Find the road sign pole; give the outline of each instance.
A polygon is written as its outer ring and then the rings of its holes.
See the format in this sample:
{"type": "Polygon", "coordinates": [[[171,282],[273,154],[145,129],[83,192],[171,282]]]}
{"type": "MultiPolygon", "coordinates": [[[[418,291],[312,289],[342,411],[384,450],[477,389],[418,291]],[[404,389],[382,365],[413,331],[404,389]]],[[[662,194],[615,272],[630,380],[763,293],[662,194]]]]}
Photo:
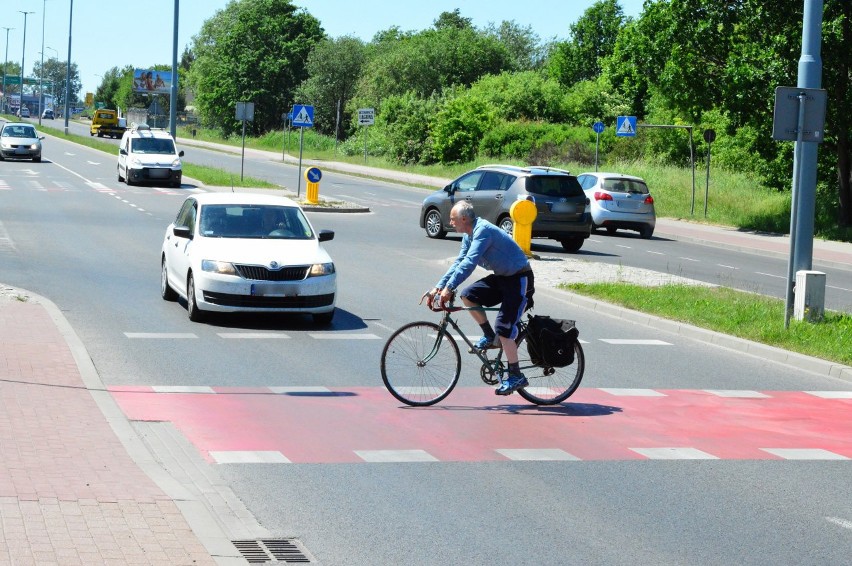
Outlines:
{"type": "Polygon", "coordinates": [[[245,116],[242,121],[242,142],[241,165],[241,184],[243,181],[244,162],[245,148],[245,139],[246,121],[245,116]]]}
{"type": "Polygon", "coordinates": [[[300,127],[299,146],[299,161],[298,170],[297,193],[297,200],[300,196],[300,190],[302,171],[303,140],[304,127],[300,127]]]}
{"type": "Polygon", "coordinates": [[[595,161],[595,172],[599,171],[598,170],[598,166],[599,160],[598,162],[599,154],[599,147],[600,133],[596,133],[596,140],[595,161]]]}
{"type": "Polygon", "coordinates": [[[797,127],[798,131],[795,152],[793,182],[791,202],[790,241],[786,287],[785,314],[784,324],[785,329],[789,328],[789,323],[794,301],[794,275],[796,264],[796,256],[797,250],[795,237],[798,232],[798,213],[801,189],[802,153],[804,145],[802,141],[804,129],[806,94],[799,94],[799,110],[797,127]]]}
{"type": "Polygon", "coordinates": [[[367,162],[367,127],[366,125],[362,128],[364,128],[364,159],[365,165],[367,162]]]}

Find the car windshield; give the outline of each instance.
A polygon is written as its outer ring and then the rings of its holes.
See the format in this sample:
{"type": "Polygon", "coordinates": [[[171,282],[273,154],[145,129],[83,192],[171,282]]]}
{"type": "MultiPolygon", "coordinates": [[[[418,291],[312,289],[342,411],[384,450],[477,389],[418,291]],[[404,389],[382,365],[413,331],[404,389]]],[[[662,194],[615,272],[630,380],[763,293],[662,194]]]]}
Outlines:
{"type": "Polygon", "coordinates": [[[527,179],[526,188],[528,192],[551,197],[571,197],[584,196],[584,193],[576,177],[565,175],[540,175],[538,176],[532,176],[527,179]]]}
{"type": "Polygon", "coordinates": [[[138,138],[132,140],[132,152],[146,154],[175,154],[175,149],[172,139],[163,138],[138,138]]]}
{"type": "Polygon", "coordinates": [[[30,126],[8,126],[3,129],[2,134],[4,136],[22,138],[32,138],[36,137],[34,128],[30,126]]]}
{"type": "Polygon", "coordinates": [[[649,191],[645,183],[641,181],[629,179],[604,179],[603,188],[608,191],[621,193],[640,194],[648,194],[649,191]]]}
{"type": "Polygon", "coordinates": [[[284,239],[312,239],[314,235],[306,218],[300,209],[292,206],[258,205],[211,205],[202,206],[200,217],[200,232],[202,236],[214,238],[284,239]]]}

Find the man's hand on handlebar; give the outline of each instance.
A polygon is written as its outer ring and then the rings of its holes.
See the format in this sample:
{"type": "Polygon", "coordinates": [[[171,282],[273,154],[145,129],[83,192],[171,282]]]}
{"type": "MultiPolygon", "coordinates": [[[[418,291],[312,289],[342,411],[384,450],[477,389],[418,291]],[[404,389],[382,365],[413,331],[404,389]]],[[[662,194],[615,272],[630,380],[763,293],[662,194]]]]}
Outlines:
{"type": "Polygon", "coordinates": [[[441,311],[451,306],[447,303],[452,303],[455,294],[448,289],[441,289],[435,288],[426,292],[421,298],[420,303],[422,303],[425,298],[428,309],[435,311],[441,311]]]}

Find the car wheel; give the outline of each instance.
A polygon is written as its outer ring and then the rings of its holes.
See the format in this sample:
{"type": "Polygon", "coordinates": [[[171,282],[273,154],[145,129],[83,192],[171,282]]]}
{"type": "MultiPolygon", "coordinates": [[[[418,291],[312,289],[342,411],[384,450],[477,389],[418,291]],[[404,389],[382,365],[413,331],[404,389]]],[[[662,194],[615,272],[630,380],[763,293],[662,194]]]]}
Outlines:
{"type": "Polygon", "coordinates": [[[168,282],[167,266],[165,258],[163,258],[161,264],[161,295],[164,300],[169,301],[173,301],[177,299],[177,293],[170,286],[168,282]]]}
{"type": "Polygon", "coordinates": [[[435,239],[443,239],[447,233],[443,225],[440,212],[436,209],[431,209],[426,213],[425,222],[425,229],[428,237],[435,239]]]}
{"type": "Polygon", "coordinates": [[[508,216],[504,216],[498,220],[498,227],[511,236],[513,233],[514,223],[512,219],[508,216]]]}
{"type": "Polygon", "coordinates": [[[41,156],[34,156],[32,159],[32,161],[37,163],[42,161],[41,156]]]}
{"type": "Polygon", "coordinates": [[[564,250],[570,253],[575,253],[579,251],[583,245],[585,239],[581,238],[566,238],[566,239],[559,240],[564,250]]]}
{"type": "Polygon", "coordinates": [[[617,230],[615,227],[609,226],[605,228],[607,229],[606,230],[609,235],[613,235],[615,234],[617,230]]]}
{"type": "Polygon", "coordinates": [[[652,237],[654,229],[650,226],[643,226],[640,230],[640,237],[644,239],[649,239],[652,237]]]}
{"type": "Polygon", "coordinates": [[[331,324],[333,318],[335,313],[335,309],[331,311],[326,313],[316,313],[312,314],[313,321],[316,325],[321,326],[326,326],[331,324]]]}
{"type": "Polygon", "coordinates": [[[124,182],[125,178],[121,175],[120,168],[117,168],[117,178],[118,182],[124,182]]]}
{"type": "Polygon", "coordinates": [[[189,319],[193,322],[200,322],[204,320],[205,316],[203,312],[198,307],[196,299],[194,282],[194,278],[192,274],[190,274],[187,281],[187,310],[189,319]]]}

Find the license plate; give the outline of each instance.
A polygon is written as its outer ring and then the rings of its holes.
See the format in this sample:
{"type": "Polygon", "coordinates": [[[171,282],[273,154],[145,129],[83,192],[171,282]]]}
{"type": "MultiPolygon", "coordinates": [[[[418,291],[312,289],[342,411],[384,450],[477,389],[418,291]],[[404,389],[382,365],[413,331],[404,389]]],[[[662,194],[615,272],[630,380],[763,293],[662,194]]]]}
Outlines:
{"type": "Polygon", "coordinates": [[[28,154],[29,152],[28,148],[18,147],[15,151],[16,154],[28,154]]]}
{"type": "Polygon", "coordinates": [[[297,296],[299,292],[286,286],[278,285],[252,283],[250,289],[250,295],[254,296],[273,297],[280,297],[297,296]]]}

